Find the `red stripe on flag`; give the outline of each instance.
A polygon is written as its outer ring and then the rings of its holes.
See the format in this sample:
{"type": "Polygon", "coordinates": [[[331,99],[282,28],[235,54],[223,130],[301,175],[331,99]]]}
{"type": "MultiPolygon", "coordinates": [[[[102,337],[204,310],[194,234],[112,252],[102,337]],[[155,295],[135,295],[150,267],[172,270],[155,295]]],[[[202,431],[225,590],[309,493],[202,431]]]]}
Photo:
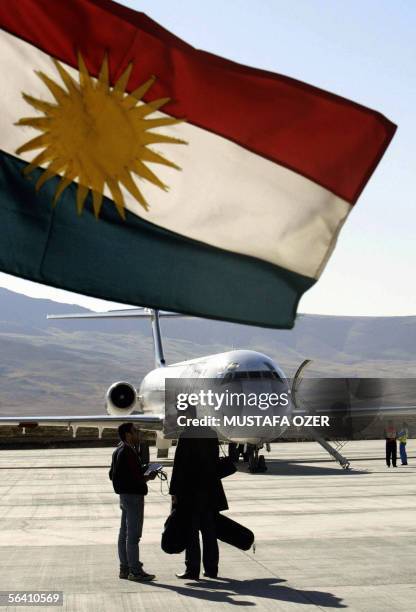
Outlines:
{"type": "Polygon", "coordinates": [[[51,0],[0,0],[0,23],[4,29],[72,66],[77,66],[77,50],[81,51],[91,74],[97,76],[105,51],[109,54],[111,76],[113,83],[130,61],[135,62],[128,89],[132,90],[155,73],[157,80],[145,100],[169,96],[172,101],[164,107],[164,111],[235,142],[253,152],[293,170],[321,185],[353,205],[382,157],[397,127],[379,113],[335,95],[287,77],[244,66],[193,48],[142,14],[107,0],[73,0],[66,2],[51,0]]]}

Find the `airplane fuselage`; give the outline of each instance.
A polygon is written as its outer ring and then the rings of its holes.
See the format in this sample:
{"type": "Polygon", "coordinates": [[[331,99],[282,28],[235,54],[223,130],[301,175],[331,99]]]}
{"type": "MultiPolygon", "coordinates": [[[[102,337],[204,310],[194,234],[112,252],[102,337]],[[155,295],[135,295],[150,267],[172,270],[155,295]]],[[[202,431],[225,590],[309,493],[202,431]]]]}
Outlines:
{"type": "MultiPolygon", "coordinates": [[[[142,413],[165,414],[165,387],[167,379],[184,379],[184,388],[186,380],[193,379],[215,379],[219,385],[229,382],[237,383],[242,393],[270,393],[278,390],[279,393],[290,394],[289,385],[284,373],[271,358],[261,353],[249,350],[235,350],[227,352],[205,356],[152,370],[143,378],[138,391],[138,408],[142,413]]],[[[242,438],[242,427],[233,425],[215,427],[219,436],[233,442],[241,443],[260,444],[280,437],[288,426],[279,424],[272,427],[252,426],[246,430],[242,438]]],[[[274,406],[268,409],[268,416],[290,416],[292,402],[288,401],[285,405],[274,406]]],[[[244,407],[239,414],[241,424],[246,414],[244,407]]]]}

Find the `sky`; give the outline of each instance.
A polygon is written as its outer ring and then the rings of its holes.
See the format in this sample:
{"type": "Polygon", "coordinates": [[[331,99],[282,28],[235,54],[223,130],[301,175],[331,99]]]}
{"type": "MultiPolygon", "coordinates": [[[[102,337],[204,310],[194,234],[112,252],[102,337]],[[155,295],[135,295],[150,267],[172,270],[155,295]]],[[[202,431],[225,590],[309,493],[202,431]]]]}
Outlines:
{"type": "MultiPolygon", "coordinates": [[[[244,64],[287,75],[338,94],[381,112],[399,127],[384,157],[350,215],[341,233],[335,250],[319,281],[300,301],[299,312],[345,315],[387,316],[416,315],[416,155],[415,151],[416,135],[416,3],[412,0],[284,0],[213,0],[206,2],[192,0],[158,1],[125,0],[121,3],[143,12],[192,45],[244,64]]],[[[76,304],[96,310],[109,310],[119,305],[35,284],[0,273],[0,286],[32,296],[76,304]]]]}

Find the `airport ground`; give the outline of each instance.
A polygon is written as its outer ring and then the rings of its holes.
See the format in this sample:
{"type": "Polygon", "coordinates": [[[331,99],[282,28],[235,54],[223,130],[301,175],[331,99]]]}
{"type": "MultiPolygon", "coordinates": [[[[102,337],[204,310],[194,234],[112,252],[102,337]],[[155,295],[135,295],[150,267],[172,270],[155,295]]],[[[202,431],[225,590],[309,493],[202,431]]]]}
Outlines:
{"type": "MultiPolygon", "coordinates": [[[[158,481],[153,482],[146,503],[144,533],[141,548],[145,569],[158,575],[153,583],[139,584],[119,579],[116,550],[119,510],[108,476],[111,448],[87,448],[7,450],[0,451],[0,591],[64,591],[64,610],[83,612],[205,610],[230,610],[234,606],[251,607],[256,610],[290,611],[295,610],[306,612],[344,609],[350,612],[410,612],[416,608],[416,459],[413,451],[414,440],[409,440],[411,463],[407,467],[387,468],[383,460],[383,441],[351,442],[342,450],[351,460],[351,472],[342,471],[316,443],[296,443],[274,444],[268,458],[268,472],[254,475],[243,470],[224,481],[230,507],[228,515],[255,531],[256,551],[244,552],[221,544],[220,579],[195,582],[179,581],[174,574],[183,569],[183,555],[168,556],[160,550],[160,534],[169,509],[169,497],[161,495],[158,481]]],[[[4,610],[22,610],[10,607],[4,610]]]]}

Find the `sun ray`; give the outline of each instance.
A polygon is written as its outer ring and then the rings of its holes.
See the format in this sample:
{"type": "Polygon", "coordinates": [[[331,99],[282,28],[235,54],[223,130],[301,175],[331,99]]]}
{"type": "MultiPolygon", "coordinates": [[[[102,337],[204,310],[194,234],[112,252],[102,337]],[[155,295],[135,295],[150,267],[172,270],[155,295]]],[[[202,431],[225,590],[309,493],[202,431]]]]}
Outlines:
{"type": "Polygon", "coordinates": [[[162,98],[157,100],[144,104],[135,107],[131,112],[140,119],[158,110],[164,106],[164,105],[170,101],[170,98],[162,98]]]}
{"type": "Polygon", "coordinates": [[[76,199],[76,203],[77,209],[78,214],[81,215],[84,205],[86,199],[90,188],[81,183],[82,179],[82,177],[80,177],[80,181],[78,184],[76,199]]]}
{"type": "Polygon", "coordinates": [[[36,183],[35,187],[38,191],[45,182],[56,176],[67,164],[62,160],[56,160],[51,162],[48,167],[40,177],[36,183]]]}
{"type": "Polygon", "coordinates": [[[153,85],[157,77],[153,76],[144,83],[139,87],[130,93],[124,98],[122,103],[125,108],[130,109],[136,106],[138,103],[153,85]]]}
{"type": "Polygon", "coordinates": [[[133,65],[130,63],[115,83],[113,91],[118,93],[120,94],[124,94],[126,86],[130,77],[133,65]]]}
{"type": "Polygon", "coordinates": [[[25,152],[48,146],[49,145],[49,141],[45,134],[42,134],[32,139],[18,148],[15,152],[19,155],[25,152]]]}
{"type": "Polygon", "coordinates": [[[28,175],[40,165],[53,159],[53,153],[49,147],[43,151],[36,156],[29,165],[24,168],[23,173],[24,175],[28,175]]]}
{"type": "Polygon", "coordinates": [[[135,199],[142,205],[145,210],[149,210],[149,206],[142,193],[132,178],[130,174],[126,171],[120,179],[120,181],[126,188],[135,199]]]}
{"type": "Polygon", "coordinates": [[[56,67],[63,82],[66,86],[69,93],[78,93],[79,90],[75,81],[71,76],[59,62],[54,58],[53,60],[56,67]]]}
{"type": "Polygon", "coordinates": [[[39,191],[43,184],[55,176],[57,174],[48,170],[45,170],[36,183],[35,186],[36,191],[39,191]]]}
{"type": "Polygon", "coordinates": [[[147,145],[148,144],[162,143],[181,144],[186,144],[186,141],[173,137],[161,134],[152,133],[144,132],[141,137],[143,143],[147,145]]]}
{"type": "Polygon", "coordinates": [[[132,174],[165,191],[169,188],[146,164],[153,163],[180,170],[179,166],[148,146],[154,144],[166,145],[187,144],[184,140],[165,134],[156,133],[149,130],[180,124],[184,119],[167,116],[151,116],[171,100],[168,96],[147,102],[142,100],[157,79],[153,75],[132,91],[128,93],[128,85],[133,67],[131,62],[123,69],[114,86],[110,87],[109,60],[105,53],[97,79],[93,80],[87,68],[82,54],[78,53],[78,80],[74,79],[66,68],[58,60],[53,60],[60,81],[55,81],[43,72],[36,72],[57,103],[46,102],[23,93],[24,100],[43,115],[36,117],[23,117],[17,121],[16,126],[37,130],[42,133],[20,146],[16,153],[20,155],[40,149],[23,171],[27,175],[40,166],[45,169],[36,181],[36,189],[40,189],[45,183],[55,176],[61,176],[53,200],[53,205],[57,204],[66,188],[75,182],[75,202],[79,215],[84,210],[87,196],[91,192],[94,215],[99,217],[104,201],[104,189],[108,187],[113,203],[121,217],[125,220],[125,200],[120,185],[147,211],[150,207],[132,174]]]}
{"type": "Polygon", "coordinates": [[[27,118],[22,118],[17,121],[14,125],[25,126],[29,126],[41,131],[45,131],[50,128],[51,121],[51,117],[29,117],[27,118]]]}
{"type": "Polygon", "coordinates": [[[55,193],[53,204],[55,207],[64,190],[70,185],[71,185],[74,180],[77,176],[77,174],[74,170],[68,171],[68,168],[62,177],[60,182],[55,193]]]}
{"type": "Polygon", "coordinates": [[[146,130],[159,127],[175,125],[184,122],[184,119],[178,119],[167,117],[162,117],[164,118],[153,119],[149,119],[144,121],[144,125],[146,130]]]}
{"type": "Polygon", "coordinates": [[[79,51],[78,56],[79,81],[81,88],[88,89],[92,87],[92,81],[82,55],[79,51]]]}
{"type": "Polygon", "coordinates": [[[92,194],[93,208],[95,217],[98,218],[102,205],[103,201],[103,197],[104,185],[105,181],[103,171],[98,171],[95,176],[93,180],[91,180],[90,187],[92,194]]]}
{"type": "Polygon", "coordinates": [[[64,99],[68,97],[68,93],[60,86],[41,71],[36,71],[37,76],[42,80],[52,94],[56,101],[60,104],[62,103],[64,99]]]}
{"type": "Polygon", "coordinates": [[[181,170],[181,168],[176,164],[165,158],[161,155],[155,152],[148,148],[144,147],[140,152],[140,160],[155,163],[168,166],[177,170],[181,170]]]}
{"type": "Polygon", "coordinates": [[[152,183],[160,188],[167,192],[168,188],[148,167],[139,160],[136,160],[132,168],[132,170],[134,173],[152,183]]]}
{"type": "Polygon", "coordinates": [[[103,199],[103,195],[102,191],[100,191],[92,190],[93,206],[94,214],[97,219],[99,218],[99,214],[102,206],[103,199]]]}
{"type": "Polygon", "coordinates": [[[29,95],[22,92],[22,96],[27,103],[37,110],[44,113],[47,116],[51,116],[58,107],[55,105],[49,103],[42,100],[37,99],[29,95]]]}
{"type": "Polygon", "coordinates": [[[124,198],[119,186],[115,179],[107,178],[106,182],[109,188],[114,202],[117,210],[121,217],[125,220],[124,202],[124,198]]]}

